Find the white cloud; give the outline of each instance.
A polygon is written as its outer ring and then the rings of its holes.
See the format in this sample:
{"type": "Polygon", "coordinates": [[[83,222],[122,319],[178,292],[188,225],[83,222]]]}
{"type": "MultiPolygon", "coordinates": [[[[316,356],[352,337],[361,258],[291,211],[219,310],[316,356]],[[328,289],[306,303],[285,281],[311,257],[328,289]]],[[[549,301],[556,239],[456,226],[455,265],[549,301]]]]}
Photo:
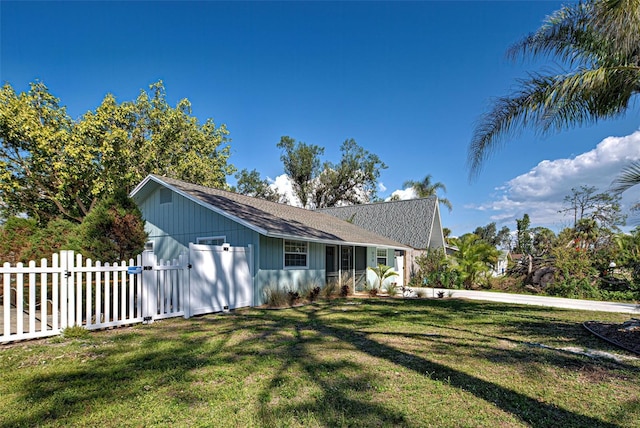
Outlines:
{"type": "Polygon", "coordinates": [[[268,178],[271,188],[275,190],[279,193],[284,195],[287,199],[289,204],[294,206],[301,207],[302,205],[299,199],[295,194],[293,190],[292,182],[286,174],[278,175],[275,179],[268,178]]]}
{"type": "Polygon", "coordinates": [[[401,200],[416,199],[417,195],[414,189],[412,188],[406,188],[408,189],[400,190],[395,190],[387,200],[389,200],[395,196],[396,196],[401,200]]]}
{"type": "MultiPolygon", "coordinates": [[[[631,162],[640,159],[640,131],[624,137],[609,137],[600,142],[594,149],[573,158],[550,160],[544,160],[528,172],[516,177],[496,189],[495,199],[479,206],[469,206],[465,207],[492,213],[491,220],[504,223],[528,213],[533,224],[556,228],[566,226],[569,222],[568,218],[558,211],[562,209],[564,197],[570,194],[572,188],[578,188],[583,185],[596,187],[598,191],[605,192],[622,169],[631,162]]],[[[640,200],[640,189],[633,188],[623,194],[623,208],[627,208],[640,200]]]]}
{"type": "Polygon", "coordinates": [[[388,189],[387,188],[382,182],[379,182],[378,185],[378,189],[380,192],[384,192],[388,189]]]}

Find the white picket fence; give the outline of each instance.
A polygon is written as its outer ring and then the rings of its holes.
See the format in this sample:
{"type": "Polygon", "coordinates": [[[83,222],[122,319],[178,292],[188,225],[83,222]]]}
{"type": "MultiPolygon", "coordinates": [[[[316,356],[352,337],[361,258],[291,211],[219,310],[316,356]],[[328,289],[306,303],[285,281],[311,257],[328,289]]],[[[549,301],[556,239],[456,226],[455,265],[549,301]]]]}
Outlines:
{"type": "Polygon", "coordinates": [[[61,251],[59,255],[53,254],[50,266],[47,259],[42,259],[39,267],[33,260],[25,267],[21,262],[13,266],[6,262],[0,270],[2,280],[0,302],[3,324],[0,343],[58,335],[68,326],[79,326],[92,330],[126,325],[170,317],[185,316],[185,294],[188,290],[188,263],[185,255],[174,261],[158,261],[152,251],[145,251],[134,260],[111,264],[92,261],[70,251],[61,251]]]}

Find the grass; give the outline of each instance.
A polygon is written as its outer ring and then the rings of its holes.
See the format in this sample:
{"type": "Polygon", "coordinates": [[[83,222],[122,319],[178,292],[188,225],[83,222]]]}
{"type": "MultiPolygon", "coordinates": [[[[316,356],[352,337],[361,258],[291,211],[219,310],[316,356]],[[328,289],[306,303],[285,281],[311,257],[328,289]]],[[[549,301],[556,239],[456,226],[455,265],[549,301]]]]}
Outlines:
{"type": "Polygon", "coordinates": [[[591,427],[636,426],[640,418],[640,361],[590,335],[579,323],[593,319],[622,322],[629,316],[449,299],[341,299],[277,311],[250,309],[189,319],[174,319],[134,327],[91,333],[88,337],[47,339],[0,347],[0,427],[37,426],[266,426],[270,427],[349,426],[404,426],[408,427],[447,426],[536,426],[591,427]],[[587,348],[620,355],[620,360],[592,358],[566,350],[587,348]]]}

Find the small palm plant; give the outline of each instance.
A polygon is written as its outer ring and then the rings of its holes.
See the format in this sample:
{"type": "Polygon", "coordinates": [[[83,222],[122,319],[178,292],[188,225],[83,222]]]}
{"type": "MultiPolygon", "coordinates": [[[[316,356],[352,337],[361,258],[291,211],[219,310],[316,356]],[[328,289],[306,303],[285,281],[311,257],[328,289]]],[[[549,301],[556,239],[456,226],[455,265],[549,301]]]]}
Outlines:
{"type": "Polygon", "coordinates": [[[374,289],[381,289],[383,282],[387,279],[399,274],[395,271],[394,271],[392,267],[380,264],[376,268],[370,267],[367,268],[374,272],[377,278],[377,288],[374,282],[374,289]]]}

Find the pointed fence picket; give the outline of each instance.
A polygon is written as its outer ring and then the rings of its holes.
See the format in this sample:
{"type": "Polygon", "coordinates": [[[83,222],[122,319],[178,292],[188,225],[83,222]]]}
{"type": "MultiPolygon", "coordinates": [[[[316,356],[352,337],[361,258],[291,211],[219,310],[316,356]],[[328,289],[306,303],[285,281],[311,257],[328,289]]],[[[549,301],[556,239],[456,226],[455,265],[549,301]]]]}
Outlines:
{"type": "Polygon", "coordinates": [[[185,291],[188,287],[188,263],[186,255],[172,261],[158,261],[154,253],[147,250],[135,259],[112,264],[86,259],[72,251],[61,251],[59,255],[53,254],[50,266],[47,259],[42,259],[39,266],[32,260],[26,267],[21,262],[13,266],[6,262],[0,269],[1,285],[0,304],[2,319],[0,343],[58,335],[67,327],[78,326],[91,330],[128,325],[145,321],[185,315],[185,291]]]}

